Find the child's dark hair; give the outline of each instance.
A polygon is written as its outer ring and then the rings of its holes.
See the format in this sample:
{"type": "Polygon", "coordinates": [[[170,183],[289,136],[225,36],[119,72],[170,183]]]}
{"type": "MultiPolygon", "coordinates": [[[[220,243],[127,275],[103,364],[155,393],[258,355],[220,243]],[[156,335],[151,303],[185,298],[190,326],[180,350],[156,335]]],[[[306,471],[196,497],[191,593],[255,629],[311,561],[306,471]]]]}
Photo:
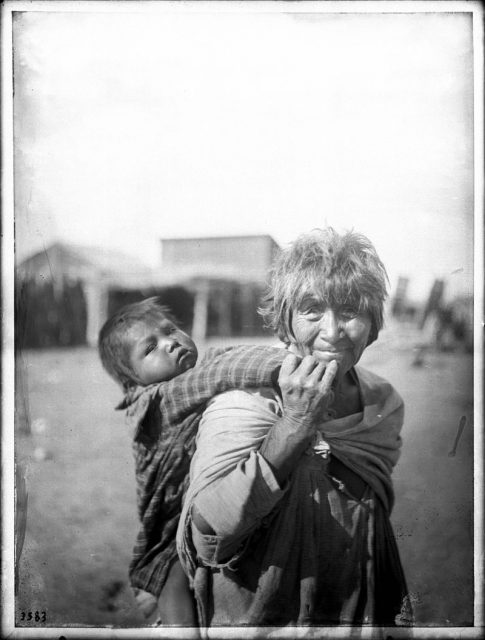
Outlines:
{"type": "Polygon", "coordinates": [[[124,306],[106,321],[100,331],[98,341],[98,351],[103,366],[110,376],[123,387],[125,391],[139,383],[131,366],[129,346],[126,336],[127,331],[136,324],[167,319],[177,324],[176,319],[169,308],[161,304],[159,297],[152,297],[141,301],[124,306]]]}

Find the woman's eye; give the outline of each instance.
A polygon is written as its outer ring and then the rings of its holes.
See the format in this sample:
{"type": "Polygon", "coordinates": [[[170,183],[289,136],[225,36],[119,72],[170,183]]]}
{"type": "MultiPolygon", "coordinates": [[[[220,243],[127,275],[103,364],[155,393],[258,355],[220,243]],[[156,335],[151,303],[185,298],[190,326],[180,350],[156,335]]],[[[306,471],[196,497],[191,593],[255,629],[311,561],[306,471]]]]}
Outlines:
{"type": "Polygon", "coordinates": [[[305,305],[302,309],[302,313],[305,315],[314,315],[319,313],[319,309],[318,305],[314,304],[307,304],[309,305],[305,305]]]}
{"type": "Polygon", "coordinates": [[[350,319],[355,318],[357,314],[357,310],[351,307],[345,307],[341,309],[340,310],[340,315],[344,318],[350,319]]]}
{"type": "Polygon", "coordinates": [[[147,355],[153,351],[156,347],[156,344],[154,343],[148,344],[145,350],[145,355],[147,355]]]}

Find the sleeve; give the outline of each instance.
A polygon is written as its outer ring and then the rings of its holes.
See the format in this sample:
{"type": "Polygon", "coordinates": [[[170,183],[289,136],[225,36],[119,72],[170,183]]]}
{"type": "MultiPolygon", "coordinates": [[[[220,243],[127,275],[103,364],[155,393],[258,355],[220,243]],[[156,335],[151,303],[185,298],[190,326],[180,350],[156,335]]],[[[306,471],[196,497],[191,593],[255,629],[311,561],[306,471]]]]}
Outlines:
{"type": "Polygon", "coordinates": [[[204,535],[192,523],[192,540],[199,557],[205,564],[214,565],[227,564],[244,544],[249,535],[260,525],[263,518],[271,512],[285,493],[286,488],[281,488],[270,466],[258,451],[260,446],[269,430],[277,420],[280,409],[277,400],[254,393],[239,391],[231,391],[216,397],[208,406],[201,420],[197,442],[197,450],[192,463],[191,480],[203,487],[194,498],[192,505],[210,526],[215,535],[204,535]]]}
{"type": "Polygon", "coordinates": [[[285,349],[263,346],[242,345],[223,349],[211,349],[196,367],[167,382],[158,385],[159,405],[162,419],[173,425],[217,395],[233,389],[255,388],[276,385],[280,366],[286,354],[285,349]]]}

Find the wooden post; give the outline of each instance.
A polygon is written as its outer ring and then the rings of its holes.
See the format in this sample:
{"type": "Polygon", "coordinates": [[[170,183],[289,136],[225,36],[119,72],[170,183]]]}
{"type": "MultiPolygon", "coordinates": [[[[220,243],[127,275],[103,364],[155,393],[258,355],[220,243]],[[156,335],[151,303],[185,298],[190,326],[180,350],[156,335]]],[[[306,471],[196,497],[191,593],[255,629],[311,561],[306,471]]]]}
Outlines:
{"type": "Polygon", "coordinates": [[[241,283],[241,298],[242,328],[242,334],[248,336],[254,335],[255,331],[254,320],[255,316],[256,298],[253,291],[254,287],[251,283],[241,283]]]}
{"type": "Polygon", "coordinates": [[[108,290],[106,285],[102,283],[91,281],[84,281],[82,285],[86,303],[87,318],[86,341],[89,346],[96,346],[98,341],[98,335],[102,325],[106,319],[108,307],[108,290]]]}
{"type": "Polygon", "coordinates": [[[209,284],[208,280],[202,280],[197,282],[195,291],[194,308],[192,330],[192,338],[197,345],[205,342],[207,334],[208,308],[209,300],[209,284]]]}
{"type": "Polygon", "coordinates": [[[220,282],[216,290],[216,301],[218,317],[217,320],[217,327],[218,335],[221,336],[226,337],[231,335],[231,292],[231,283],[220,282]]]}

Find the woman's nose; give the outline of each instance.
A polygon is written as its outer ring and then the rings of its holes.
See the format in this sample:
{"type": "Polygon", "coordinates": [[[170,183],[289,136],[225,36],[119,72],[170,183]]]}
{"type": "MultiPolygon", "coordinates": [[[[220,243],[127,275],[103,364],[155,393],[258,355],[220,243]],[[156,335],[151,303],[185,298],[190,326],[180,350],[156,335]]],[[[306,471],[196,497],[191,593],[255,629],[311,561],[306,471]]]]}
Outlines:
{"type": "Polygon", "coordinates": [[[329,342],[335,342],[339,339],[341,332],[341,328],[338,316],[332,309],[326,309],[324,312],[320,321],[320,325],[319,327],[322,338],[329,342]]]}

